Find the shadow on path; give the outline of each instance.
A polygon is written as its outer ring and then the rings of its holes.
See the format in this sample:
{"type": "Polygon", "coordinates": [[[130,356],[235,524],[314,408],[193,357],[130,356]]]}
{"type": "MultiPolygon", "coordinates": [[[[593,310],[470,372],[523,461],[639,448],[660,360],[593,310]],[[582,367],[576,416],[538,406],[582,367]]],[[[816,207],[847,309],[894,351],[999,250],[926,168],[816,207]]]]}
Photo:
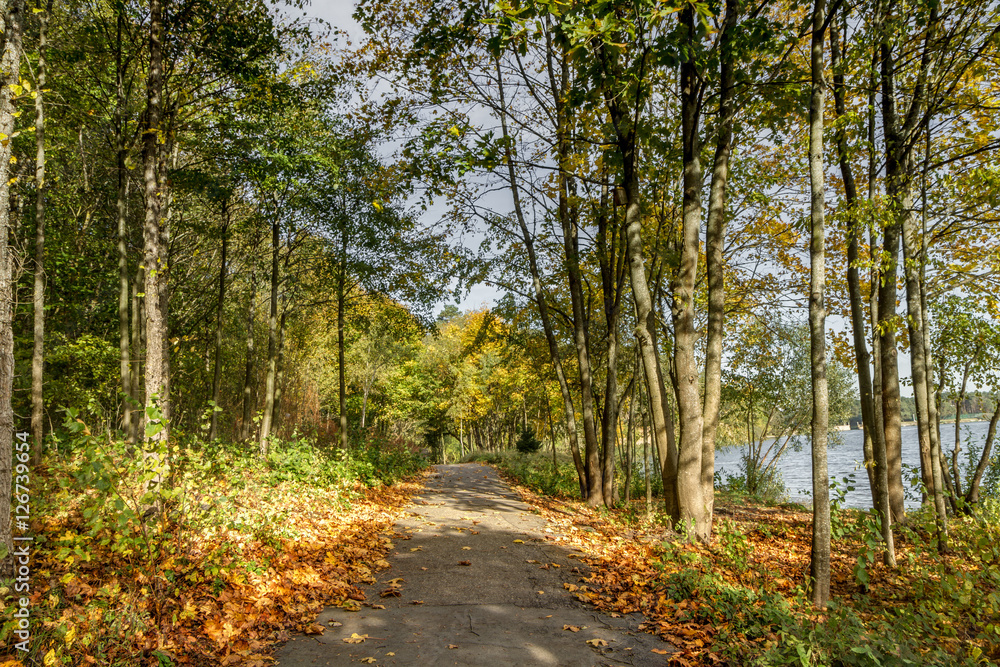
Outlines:
{"type": "Polygon", "coordinates": [[[643,619],[637,614],[614,618],[599,613],[573,597],[563,583],[577,583],[585,567],[573,558],[573,552],[552,542],[552,531],[490,467],[474,464],[436,465],[423,492],[415,497],[407,518],[396,524],[389,569],[379,573],[377,584],[364,588],[368,600],[359,612],[329,607],[316,621],[328,628],[323,635],[295,637],[275,653],[279,665],[290,667],[360,663],[383,665],[451,665],[499,667],[509,665],[561,665],[576,667],[612,665],[665,665],[668,656],[652,653],[652,649],[673,651],[669,645],[636,629],[643,619]],[[369,636],[361,643],[345,643],[353,634],[369,636]]]}

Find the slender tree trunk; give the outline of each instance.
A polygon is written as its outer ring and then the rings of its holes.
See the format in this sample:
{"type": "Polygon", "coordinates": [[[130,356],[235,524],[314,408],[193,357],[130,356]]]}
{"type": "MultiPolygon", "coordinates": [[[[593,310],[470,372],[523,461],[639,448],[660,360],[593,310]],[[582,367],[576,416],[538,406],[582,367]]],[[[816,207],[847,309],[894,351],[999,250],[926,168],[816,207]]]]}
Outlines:
{"type": "MultiPolygon", "coordinates": [[[[874,396],[869,366],[871,362],[867,346],[863,303],[858,266],[860,262],[859,245],[865,227],[859,211],[857,190],[852,167],[849,159],[848,142],[844,126],[838,124],[835,134],[838,156],[849,212],[847,259],[847,278],[854,346],[858,378],[863,429],[863,441],[864,463],[873,500],[873,507],[878,507],[877,486],[875,471],[873,436],[876,428],[874,409],[874,396]]],[[[845,88],[845,79],[841,64],[841,36],[836,20],[830,23],[831,31],[831,53],[834,82],[833,90],[837,117],[842,118],[846,115],[845,88]]],[[[844,8],[843,19],[846,33],[847,12],[844,8]]]]}
{"type": "Polygon", "coordinates": [[[34,264],[33,313],[33,340],[31,398],[32,407],[31,418],[31,430],[34,440],[32,459],[36,464],[40,461],[43,448],[44,414],[43,379],[44,362],[45,304],[45,269],[44,265],[45,235],[45,202],[47,187],[45,172],[45,114],[44,99],[46,80],[47,27],[52,8],[52,0],[49,0],[47,7],[39,16],[39,41],[35,105],[36,111],[35,127],[36,141],[36,208],[35,212],[36,230],[34,264]]]}
{"type": "Polygon", "coordinates": [[[930,330],[926,294],[927,226],[928,211],[927,192],[927,175],[930,164],[930,131],[929,126],[926,134],[924,163],[922,173],[922,182],[921,243],[919,261],[919,305],[921,317],[920,338],[911,344],[922,346],[926,373],[924,374],[931,470],[933,485],[932,494],[937,520],[939,550],[946,551],[948,543],[948,521],[942,469],[939,424],[939,418],[933,380],[933,361],[930,342],[930,330]]]}
{"type": "Polygon", "coordinates": [[[606,213],[608,201],[605,192],[598,220],[597,252],[599,260],[608,343],[604,409],[601,416],[603,449],[601,460],[602,492],[604,505],[614,506],[615,457],[617,426],[620,411],[618,377],[618,364],[619,346],[618,323],[622,290],[624,286],[624,247],[619,252],[620,240],[614,214],[613,199],[611,210],[612,216],[610,230],[606,213]]]}
{"type": "Polygon", "coordinates": [[[733,100],[734,76],[732,36],[738,22],[738,0],[727,0],[725,17],[720,38],[720,60],[719,127],[711,181],[706,232],[706,268],[708,288],[708,320],[706,330],[705,384],[703,414],[701,475],[702,492],[709,516],[714,512],[715,445],[720,413],[725,304],[724,255],[726,220],[726,192],[729,174],[729,163],[732,146],[732,126],[735,113],[733,100]]]}
{"type": "MultiPolygon", "coordinates": [[[[524,214],[520,196],[520,189],[517,184],[515,167],[506,115],[501,113],[501,126],[505,143],[505,155],[514,207],[516,217],[527,254],[532,278],[533,292],[538,309],[550,356],[560,388],[567,427],[567,436],[577,473],[581,491],[581,497],[587,498],[586,469],[577,444],[577,427],[571,390],[562,363],[543,287],[541,283],[533,236],[528,227],[524,214]]],[[[502,109],[506,109],[499,60],[496,64],[500,83],[498,90],[502,109]]]]}
{"type": "MultiPolygon", "coordinates": [[[[571,196],[569,178],[564,170],[570,170],[568,164],[564,164],[560,174],[560,190],[559,213],[564,239],[564,247],[572,308],[573,334],[577,355],[585,448],[584,462],[587,480],[587,503],[593,507],[604,504],[600,456],[600,445],[597,434],[593,388],[593,376],[590,362],[588,320],[585,307],[579,263],[578,229],[574,205],[570,203],[571,196]]],[[[566,163],[569,159],[568,139],[562,139],[561,162],[566,163]]]]}
{"type": "Polygon", "coordinates": [[[163,244],[162,216],[163,194],[160,178],[160,144],[164,130],[162,120],[164,8],[165,0],[150,0],[149,39],[149,69],[147,83],[146,127],[143,137],[145,201],[144,246],[145,285],[144,290],[146,344],[145,353],[145,405],[158,407],[161,415],[159,427],[150,435],[143,455],[147,465],[156,472],[146,486],[147,490],[158,489],[163,478],[163,462],[158,450],[167,437],[167,420],[169,414],[165,348],[168,343],[162,298],[167,259],[163,244]]]}
{"type": "MultiPolygon", "coordinates": [[[[131,445],[136,444],[137,434],[132,422],[142,417],[133,414],[133,403],[138,401],[134,378],[133,357],[138,358],[139,350],[134,346],[130,347],[130,279],[128,261],[128,230],[127,209],[130,181],[126,164],[127,153],[124,112],[126,108],[123,55],[124,8],[120,5],[116,10],[117,17],[115,126],[117,155],[117,195],[116,199],[119,282],[119,345],[121,388],[125,398],[122,416],[122,427],[131,445]]],[[[136,319],[133,313],[133,327],[136,319]]]]}
{"type": "Polygon", "coordinates": [[[823,135],[825,90],[824,69],[824,42],[825,0],[814,1],[811,57],[811,97],[809,115],[810,134],[809,151],[811,194],[811,218],[809,323],[811,343],[812,417],[811,431],[812,443],[813,519],[811,563],[812,599],[815,608],[825,609],[830,597],[830,520],[829,479],[827,465],[827,444],[829,425],[829,406],[826,370],[825,321],[825,251],[823,135]]]}
{"type": "Polygon", "coordinates": [[[923,337],[924,323],[920,297],[921,291],[919,262],[921,255],[919,234],[912,210],[912,196],[902,202],[906,210],[901,211],[901,226],[903,238],[904,271],[906,285],[907,321],[910,344],[910,364],[917,419],[922,481],[927,495],[927,500],[932,500],[935,493],[932,470],[929,414],[927,386],[927,369],[923,337]]]}
{"type": "Polygon", "coordinates": [[[996,407],[989,423],[987,435],[980,458],[966,493],[965,500],[968,506],[973,507],[978,505],[981,480],[985,471],[989,464],[992,445],[995,438],[997,428],[997,424],[1000,419],[1000,400],[998,399],[996,407]]]}
{"type": "Polygon", "coordinates": [[[261,456],[266,458],[268,451],[268,439],[271,433],[274,418],[275,392],[277,376],[278,336],[278,296],[279,284],[280,224],[275,220],[272,224],[272,251],[270,297],[270,305],[268,321],[268,344],[267,373],[265,389],[265,403],[259,436],[259,443],[261,456]]]}
{"type": "Polygon", "coordinates": [[[245,441],[251,437],[251,430],[254,408],[254,392],[253,369],[254,347],[255,308],[256,296],[256,269],[251,267],[249,284],[250,290],[247,311],[246,358],[242,397],[242,418],[240,439],[245,441]]]}
{"type": "Polygon", "coordinates": [[[960,429],[964,403],[967,393],[967,387],[972,365],[981,353],[981,349],[978,345],[973,355],[964,366],[961,387],[955,405],[954,444],[951,463],[952,464],[953,484],[956,496],[963,497],[961,473],[959,467],[959,458],[961,450],[961,434],[960,429]]]}
{"type": "MultiPolygon", "coordinates": [[[[11,226],[10,205],[10,175],[11,141],[0,145],[0,540],[7,554],[0,562],[0,577],[13,577],[12,488],[14,419],[11,401],[14,366],[12,318],[14,256],[9,240],[11,226]]],[[[23,2],[19,0],[0,0],[0,19],[3,23],[0,34],[2,49],[0,59],[0,132],[9,137],[13,134],[15,121],[11,87],[19,82],[20,63],[22,51],[23,19],[23,2]]]]}
{"type": "Polygon", "coordinates": [[[218,434],[218,426],[219,404],[221,392],[221,380],[224,308],[225,302],[225,292],[227,268],[230,215],[228,200],[223,203],[223,212],[224,224],[222,230],[218,301],[214,356],[214,365],[212,391],[212,411],[210,428],[208,437],[209,441],[215,440],[218,434]]]}
{"type": "MultiPolygon", "coordinates": [[[[694,300],[700,244],[699,240],[702,214],[701,192],[704,183],[700,159],[701,149],[699,136],[701,84],[696,62],[691,58],[681,63],[681,103],[684,176],[683,181],[683,204],[680,261],[674,286],[673,322],[674,326],[674,358],[680,429],[676,485],[680,523],[690,525],[687,529],[702,539],[708,539],[711,531],[711,516],[707,514],[701,483],[702,467],[702,409],[696,353],[698,335],[694,314],[694,300]]],[[[695,10],[688,5],[681,11],[680,18],[693,41],[695,32],[695,10]]]]}
{"type": "MultiPolygon", "coordinates": [[[[140,378],[144,376],[143,359],[145,311],[145,298],[143,292],[143,286],[145,282],[145,271],[144,264],[141,260],[136,268],[132,283],[131,346],[132,353],[131,382],[131,395],[137,403],[141,395],[140,378]]],[[[143,430],[145,421],[145,412],[141,409],[134,411],[129,436],[129,442],[133,447],[139,443],[139,433],[143,430]]]]}
{"type": "Polygon", "coordinates": [[[347,450],[348,444],[348,427],[346,407],[346,378],[345,355],[345,308],[348,236],[345,224],[341,231],[340,265],[338,274],[337,295],[337,320],[338,354],[339,414],[339,441],[341,449],[347,450]]]}
{"type": "Polygon", "coordinates": [[[899,242],[902,230],[899,206],[904,200],[907,188],[905,166],[899,163],[899,145],[901,140],[896,131],[897,124],[895,107],[894,66],[890,45],[886,42],[881,45],[882,99],[882,111],[886,150],[886,193],[890,202],[894,202],[893,219],[884,229],[882,279],[879,290],[879,326],[881,361],[883,418],[888,480],[889,504],[893,522],[902,522],[905,518],[905,511],[901,461],[901,431],[900,392],[895,330],[897,325],[896,308],[899,242]]]}
{"type": "MultiPolygon", "coordinates": [[[[872,435],[873,456],[875,463],[874,508],[879,514],[882,539],[885,545],[884,560],[885,565],[892,568],[896,566],[894,539],[888,489],[888,459],[886,447],[882,389],[882,350],[879,329],[879,301],[880,291],[876,286],[881,285],[881,269],[879,263],[873,261],[870,279],[870,313],[872,336],[872,346],[874,427],[872,435]]],[[[878,69],[880,48],[876,45],[873,49],[868,101],[868,139],[869,153],[868,176],[868,201],[875,200],[877,169],[875,151],[876,92],[879,79],[878,69]]],[[[878,249],[876,232],[877,222],[870,219],[869,255],[874,258],[878,249]]]]}

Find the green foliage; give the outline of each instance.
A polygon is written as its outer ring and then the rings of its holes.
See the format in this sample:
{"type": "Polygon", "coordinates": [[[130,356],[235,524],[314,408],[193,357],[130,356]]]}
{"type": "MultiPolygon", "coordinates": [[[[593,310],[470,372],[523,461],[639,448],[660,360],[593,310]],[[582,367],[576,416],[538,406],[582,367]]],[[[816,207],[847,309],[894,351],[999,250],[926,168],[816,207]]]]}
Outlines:
{"type": "Polygon", "coordinates": [[[540,450],[542,446],[542,442],[537,438],[533,429],[529,427],[521,431],[519,438],[516,444],[516,449],[523,454],[529,454],[534,453],[540,450]]]}
{"type": "Polygon", "coordinates": [[[745,498],[768,505],[778,505],[788,500],[788,493],[780,472],[776,466],[770,466],[762,465],[746,454],[742,454],[739,474],[725,474],[725,480],[722,479],[722,471],[716,471],[716,487],[719,492],[741,498],[745,498]]]}
{"type": "Polygon", "coordinates": [[[75,408],[87,423],[101,426],[114,415],[118,408],[119,362],[119,351],[112,343],[93,335],[85,334],[72,340],[59,335],[46,357],[48,380],[46,390],[46,402],[57,408],[75,408]]]}
{"type": "Polygon", "coordinates": [[[522,454],[509,451],[498,453],[480,451],[467,456],[466,460],[487,463],[497,466],[500,470],[521,484],[541,493],[555,497],[574,498],[579,497],[579,487],[576,470],[571,460],[559,457],[558,466],[554,471],[551,456],[542,453],[522,454]]]}

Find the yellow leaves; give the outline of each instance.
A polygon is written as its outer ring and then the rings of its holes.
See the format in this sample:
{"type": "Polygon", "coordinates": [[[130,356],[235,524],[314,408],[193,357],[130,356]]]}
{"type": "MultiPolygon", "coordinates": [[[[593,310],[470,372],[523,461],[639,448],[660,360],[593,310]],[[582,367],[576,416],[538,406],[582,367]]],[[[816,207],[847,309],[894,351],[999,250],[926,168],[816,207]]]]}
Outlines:
{"type": "Polygon", "coordinates": [[[515,539],[514,541],[513,539],[513,543],[518,544],[524,544],[524,541],[520,539],[515,539]]]}
{"type": "Polygon", "coordinates": [[[50,649],[46,654],[43,659],[43,664],[47,667],[51,667],[56,664],[57,664],[58,660],[54,649],[50,649]]]}
{"type": "Polygon", "coordinates": [[[655,648],[650,650],[652,651],[650,652],[660,655],[666,655],[670,652],[666,651],[668,650],[655,648]]]}
{"type": "Polygon", "coordinates": [[[367,634],[361,635],[356,634],[358,633],[352,633],[350,637],[344,638],[341,640],[345,643],[352,644],[359,644],[364,642],[370,638],[367,634]]]}
{"type": "Polygon", "coordinates": [[[565,631],[569,631],[575,633],[580,631],[582,627],[567,624],[563,626],[563,630],[565,631]]]}
{"type": "Polygon", "coordinates": [[[598,638],[592,638],[594,639],[587,640],[586,643],[592,646],[597,647],[604,647],[608,646],[608,641],[598,638]]]}
{"type": "Polygon", "coordinates": [[[369,664],[374,664],[378,661],[373,657],[367,657],[359,660],[359,662],[369,664]]]}

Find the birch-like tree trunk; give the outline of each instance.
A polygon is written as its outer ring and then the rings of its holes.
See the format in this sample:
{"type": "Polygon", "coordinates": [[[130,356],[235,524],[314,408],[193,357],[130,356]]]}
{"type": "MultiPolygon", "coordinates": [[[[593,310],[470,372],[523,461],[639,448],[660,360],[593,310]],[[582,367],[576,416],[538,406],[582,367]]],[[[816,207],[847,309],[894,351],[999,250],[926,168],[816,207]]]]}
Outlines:
{"type": "Polygon", "coordinates": [[[825,0],[815,0],[812,19],[813,26],[811,52],[811,93],[809,113],[809,156],[811,199],[811,213],[809,322],[811,347],[812,408],[811,436],[812,448],[813,523],[811,561],[812,601],[815,608],[825,609],[830,597],[830,519],[829,480],[827,462],[827,445],[829,425],[829,402],[826,372],[825,319],[825,283],[824,158],[823,141],[825,89],[824,60],[825,0]]]}

